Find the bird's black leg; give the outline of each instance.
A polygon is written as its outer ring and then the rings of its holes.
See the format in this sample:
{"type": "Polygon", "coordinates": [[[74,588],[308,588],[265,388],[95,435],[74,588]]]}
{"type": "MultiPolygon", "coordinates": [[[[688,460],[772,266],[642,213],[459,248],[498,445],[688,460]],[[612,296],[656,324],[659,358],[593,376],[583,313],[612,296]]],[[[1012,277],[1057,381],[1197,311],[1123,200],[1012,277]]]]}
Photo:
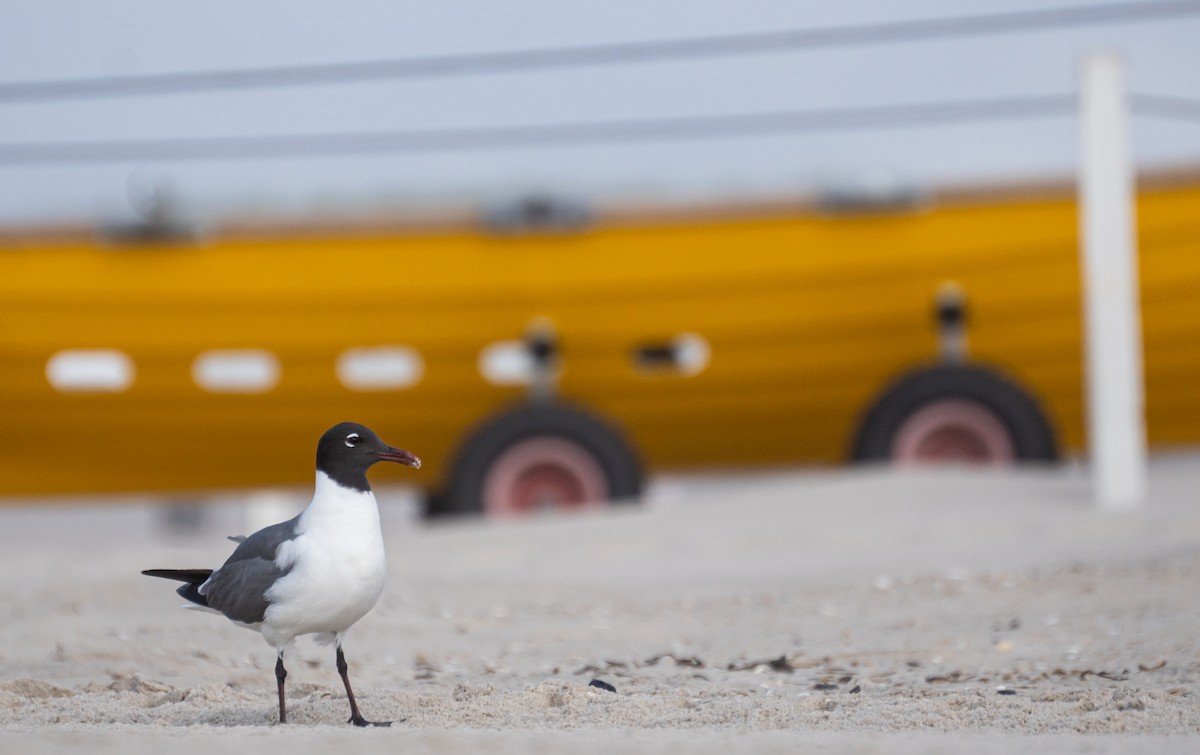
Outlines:
{"type": "Polygon", "coordinates": [[[285,688],[285,681],[287,674],[282,658],[283,654],[281,649],[278,653],[275,670],[277,681],[279,709],[279,723],[282,724],[286,723],[285,688]]]}
{"type": "Polygon", "coordinates": [[[351,716],[348,722],[360,727],[373,726],[390,726],[392,722],[371,722],[363,718],[358,708],[348,677],[348,668],[340,642],[336,651],[336,663],[337,669],[344,683],[351,710],[351,716]]]}

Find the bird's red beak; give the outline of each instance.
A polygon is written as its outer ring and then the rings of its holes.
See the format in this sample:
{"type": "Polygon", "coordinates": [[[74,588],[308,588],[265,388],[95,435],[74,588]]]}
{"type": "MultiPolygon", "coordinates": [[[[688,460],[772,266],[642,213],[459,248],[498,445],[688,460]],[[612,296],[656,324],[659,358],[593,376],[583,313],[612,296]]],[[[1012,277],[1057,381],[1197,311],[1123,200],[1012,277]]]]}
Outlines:
{"type": "Polygon", "coordinates": [[[386,450],[377,452],[376,455],[381,460],[399,463],[418,469],[421,467],[421,460],[411,453],[405,450],[389,447],[386,450]]]}

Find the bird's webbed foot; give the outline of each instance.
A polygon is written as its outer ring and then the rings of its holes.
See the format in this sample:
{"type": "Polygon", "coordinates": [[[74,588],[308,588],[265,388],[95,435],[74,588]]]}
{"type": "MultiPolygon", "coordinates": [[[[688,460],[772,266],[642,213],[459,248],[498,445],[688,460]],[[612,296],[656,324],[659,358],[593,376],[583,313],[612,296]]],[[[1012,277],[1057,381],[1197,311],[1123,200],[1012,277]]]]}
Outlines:
{"type": "Polygon", "coordinates": [[[390,727],[393,722],[389,721],[378,722],[368,721],[359,714],[355,712],[347,722],[359,727],[390,727]]]}

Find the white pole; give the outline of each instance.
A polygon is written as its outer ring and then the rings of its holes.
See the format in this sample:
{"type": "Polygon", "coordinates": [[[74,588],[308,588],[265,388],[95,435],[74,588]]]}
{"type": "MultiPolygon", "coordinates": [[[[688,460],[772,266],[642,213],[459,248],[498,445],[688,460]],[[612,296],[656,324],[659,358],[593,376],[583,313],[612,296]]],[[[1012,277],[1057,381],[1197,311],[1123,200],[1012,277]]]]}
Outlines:
{"type": "Polygon", "coordinates": [[[1146,493],[1146,450],[1142,345],[1134,210],[1135,200],[1124,61],[1117,53],[1106,52],[1088,55],[1083,62],[1080,99],[1081,143],[1080,188],[1080,227],[1083,245],[1083,286],[1085,303],[1086,355],[1090,458],[1097,502],[1104,509],[1130,509],[1140,506],[1146,493]]]}

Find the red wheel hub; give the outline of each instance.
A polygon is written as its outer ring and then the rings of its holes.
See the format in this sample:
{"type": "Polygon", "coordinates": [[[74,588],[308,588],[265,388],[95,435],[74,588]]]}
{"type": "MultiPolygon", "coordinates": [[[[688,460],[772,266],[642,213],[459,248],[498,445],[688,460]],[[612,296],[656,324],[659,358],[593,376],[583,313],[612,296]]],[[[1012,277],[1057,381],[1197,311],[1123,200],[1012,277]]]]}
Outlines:
{"type": "Polygon", "coordinates": [[[893,461],[900,464],[941,462],[957,462],[998,465],[1011,463],[1015,458],[1015,448],[1009,432],[1002,421],[990,410],[978,402],[965,399],[942,399],[926,405],[915,412],[904,421],[893,439],[891,457],[893,461]]]}
{"type": "Polygon", "coordinates": [[[506,516],[527,513],[540,509],[580,509],[604,502],[609,496],[607,477],[596,459],[578,444],[563,438],[543,436],[520,441],[503,452],[491,465],[483,483],[483,503],[485,512],[491,515],[506,516]]]}

